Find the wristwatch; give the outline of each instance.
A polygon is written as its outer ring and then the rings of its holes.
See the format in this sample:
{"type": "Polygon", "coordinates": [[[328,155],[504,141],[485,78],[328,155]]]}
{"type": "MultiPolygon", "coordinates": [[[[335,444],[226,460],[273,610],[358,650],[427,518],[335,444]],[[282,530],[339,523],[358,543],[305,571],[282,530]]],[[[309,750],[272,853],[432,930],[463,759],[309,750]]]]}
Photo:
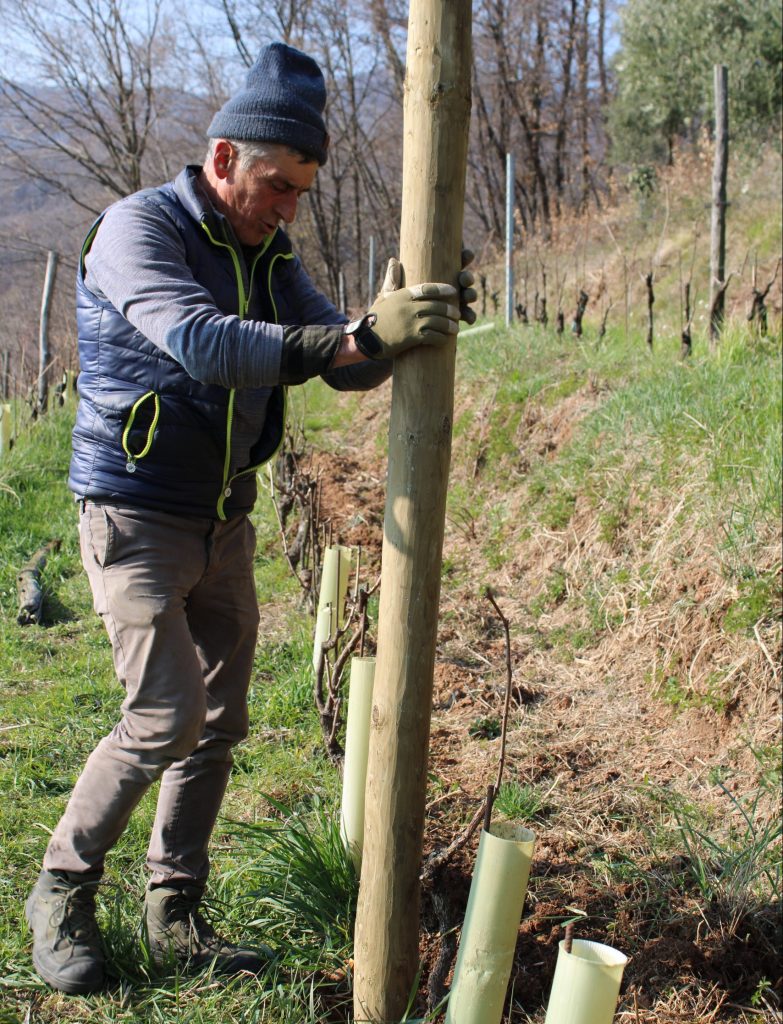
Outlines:
{"type": "Polygon", "coordinates": [[[344,328],[344,334],[353,336],[357,347],[362,354],[371,359],[377,359],[382,354],[383,348],[379,339],[372,329],[378,319],[375,313],[367,313],[362,317],[346,324],[344,328]]]}

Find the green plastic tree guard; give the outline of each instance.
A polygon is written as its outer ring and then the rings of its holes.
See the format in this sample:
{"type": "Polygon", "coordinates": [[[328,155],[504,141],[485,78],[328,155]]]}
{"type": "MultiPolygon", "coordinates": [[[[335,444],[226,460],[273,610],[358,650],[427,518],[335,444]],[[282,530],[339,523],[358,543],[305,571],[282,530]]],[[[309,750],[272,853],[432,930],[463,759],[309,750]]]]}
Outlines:
{"type": "Polygon", "coordinates": [[[341,813],[341,837],[353,861],[358,876],[360,874],[363,845],[365,796],[375,662],[375,657],[354,657],[351,662],[349,687],[341,813]]]}
{"type": "Polygon", "coordinates": [[[564,940],[560,942],[557,961],[545,1024],[612,1024],[625,965],[629,960],[623,953],[609,946],[594,941],[574,939],[570,953],[566,952],[564,940]]]}
{"type": "Polygon", "coordinates": [[[513,960],[535,842],[535,832],[513,823],[492,824],[490,831],[482,830],[447,1011],[446,1024],[498,1024],[501,1018],[513,960]]]}

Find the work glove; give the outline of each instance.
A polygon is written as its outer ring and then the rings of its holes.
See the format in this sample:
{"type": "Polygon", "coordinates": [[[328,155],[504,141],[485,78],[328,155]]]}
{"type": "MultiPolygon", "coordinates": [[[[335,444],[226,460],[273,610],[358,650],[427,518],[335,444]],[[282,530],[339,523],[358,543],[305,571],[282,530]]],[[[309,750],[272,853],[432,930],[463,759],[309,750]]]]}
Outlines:
{"type": "Polygon", "coordinates": [[[477,316],[469,305],[478,297],[472,286],[474,279],[472,272],[466,269],[473,258],[473,252],[462,250],[462,269],[458,278],[458,289],[443,283],[428,283],[406,288],[401,288],[402,266],[396,258],[390,258],[381,290],[372,307],[364,317],[347,325],[345,330],[354,336],[357,346],[364,355],[376,359],[391,358],[419,344],[442,345],[457,333],[459,318],[473,324],[477,316]],[[439,303],[439,299],[458,300],[459,309],[450,301],[439,303]]]}
{"type": "Polygon", "coordinates": [[[460,312],[457,305],[458,293],[456,288],[448,284],[431,282],[403,288],[398,287],[401,274],[396,259],[397,269],[392,271],[391,262],[381,292],[365,316],[346,325],[345,333],[353,335],[357,346],[364,356],[373,359],[390,359],[413,347],[420,345],[442,346],[457,334],[460,312]]]}
{"type": "Polygon", "coordinates": [[[472,286],[475,280],[474,274],[467,268],[474,258],[473,252],[467,249],[462,249],[461,260],[462,269],[458,276],[460,319],[469,324],[475,323],[477,316],[476,312],[471,308],[471,304],[477,300],[478,296],[476,291],[472,286]]]}
{"type": "MultiPolygon", "coordinates": [[[[472,286],[475,280],[473,273],[468,268],[474,258],[474,254],[471,250],[463,249],[461,253],[461,270],[458,277],[460,319],[470,324],[475,323],[476,313],[469,305],[477,300],[477,292],[472,286]]],[[[385,277],[378,298],[385,298],[392,292],[400,288],[402,279],[402,266],[397,258],[391,257],[388,263],[385,277]]]]}

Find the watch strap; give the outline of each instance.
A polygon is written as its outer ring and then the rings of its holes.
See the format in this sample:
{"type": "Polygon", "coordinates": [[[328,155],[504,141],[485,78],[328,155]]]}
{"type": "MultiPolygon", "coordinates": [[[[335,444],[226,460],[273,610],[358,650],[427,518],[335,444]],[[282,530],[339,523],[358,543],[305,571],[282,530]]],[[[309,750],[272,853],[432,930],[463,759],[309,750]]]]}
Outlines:
{"type": "Polygon", "coordinates": [[[373,359],[383,358],[383,344],[372,329],[377,319],[375,313],[367,313],[362,318],[352,321],[345,326],[344,333],[352,335],[359,350],[366,358],[373,359]]]}

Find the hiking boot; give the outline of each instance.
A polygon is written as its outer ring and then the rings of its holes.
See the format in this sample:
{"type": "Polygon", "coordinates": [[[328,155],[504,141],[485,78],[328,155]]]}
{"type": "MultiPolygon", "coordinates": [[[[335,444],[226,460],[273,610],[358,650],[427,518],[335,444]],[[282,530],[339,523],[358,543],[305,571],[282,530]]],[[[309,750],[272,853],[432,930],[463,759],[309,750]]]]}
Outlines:
{"type": "Polygon", "coordinates": [[[150,951],[155,965],[164,966],[174,961],[188,968],[212,967],[217,972],[232,974],[243,972],[257,974],[274,954],[268,948],[254,949],[229,943],[217,934],[198,908],[203,892],[201,886],[157,886],[147,888],[145,903],[145,919],[150,951]]]}
{"type": "Polygon", "coordinates": [[[39,975],[53,988],[69,994],[84,994],[101,988],[105,981],[105,961],[99,930],[95,920],[95,893],[100,879],[94,875],[80,875],[64,872],[50,872],[43,869],[27,901],[25,910],[28,923],[33,932],[33,963],[39,975]]]}

